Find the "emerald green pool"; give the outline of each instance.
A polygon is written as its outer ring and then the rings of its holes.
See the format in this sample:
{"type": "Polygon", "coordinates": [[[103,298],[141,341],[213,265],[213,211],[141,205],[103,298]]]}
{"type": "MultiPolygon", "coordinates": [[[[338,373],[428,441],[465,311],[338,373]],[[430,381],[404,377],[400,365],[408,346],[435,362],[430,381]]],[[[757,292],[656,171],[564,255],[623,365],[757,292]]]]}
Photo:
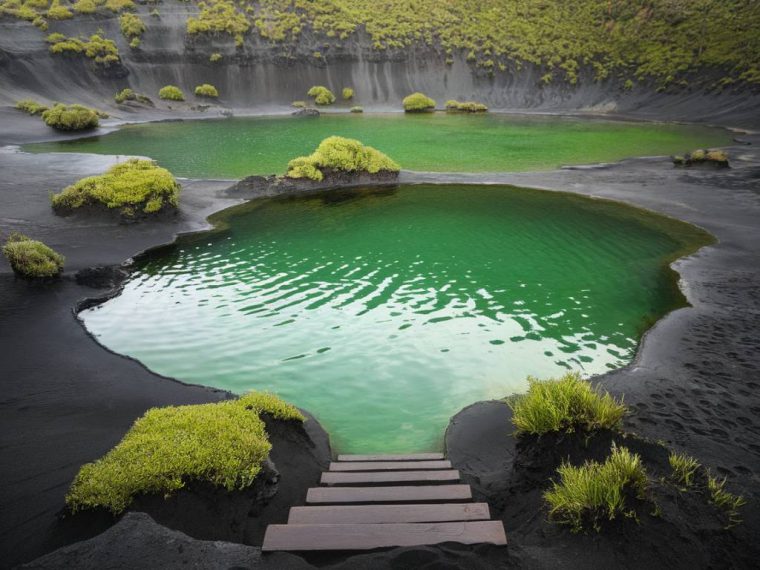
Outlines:
{"type": "Polygon", "coordinates": [[[341,451],[407,452],[437,449],[448,418],[467,404],[524,390],[527,375],[546,377],[577,369],[589,376],[625,365],[632,359],[642,332],[656,319],[683,302],[668,262],[708,242],[708,236],[692,226],[619,205],[562,194],[498,186],[407,186],[392,190],[338,191],[305,198],[257,201],[232,210],[219,219],[225,230],[181,238],[177,244],[141,257],[121,296],[80,314],[88,329],[109,348],[139,359],[156,372],[187,381],[243,392],[253,389],[270,390],[314,413],[330,432],[334,446],[341,451]]]}
{"type": "Polygon", "coordinates": [[[332,135],[356,138],[387,153],[406,170],[453,172],[489,172],[551,169],[563,165],[613,161],[634,156],[682,153],[695,148],[725,145],[731,141],[726,131],[702,126],[623,122],[548,116],[489,114],[477,116],[439,113],[410,115],[397,113],[359,115],[341,114],[323,115],[317,118],[274,117],[154,123],[127,126],[111,134],[72,141],[26,145],[24,149],[34,152],[80,152],[151,157],[178,176],[202,178],[238,178],[254,174],[284,173],[289,159],[311,153],[321,140],[332,135]]]}

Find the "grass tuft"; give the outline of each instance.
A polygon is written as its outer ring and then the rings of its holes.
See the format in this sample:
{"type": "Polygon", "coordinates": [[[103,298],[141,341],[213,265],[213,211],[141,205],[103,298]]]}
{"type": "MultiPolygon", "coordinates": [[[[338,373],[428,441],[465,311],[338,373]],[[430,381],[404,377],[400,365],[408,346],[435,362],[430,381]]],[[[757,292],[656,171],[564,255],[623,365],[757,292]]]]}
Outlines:
{"type": "Polygon", "coordinates": [[[250,393],[238,399],[210,404],[156,408],[150,410],[137,420],[118,445],[100,459],[81,467],[66,497],[67,504],[73,511],[101,507],[115,514],[123,512],[138,494],[158,494],[171,495],[192,480],[204,481],[231,491],[248,487],[252,484],[271,448],[260,413],[268,413],[279,419],[303,421],[303,417],[297,409],[270,394],[250,393]]]}
{"type": "Polygon", "coordinates": [[[549,519],[559,524],[568,525],[573,532],[579,532],[590,527],[598,532],[605,520],[613,520],[618,517],[636,518],[636,512],[629,504],[630,496],[643,500],[646,496],[648,485],[647,474],[639,456],[622,447],[613,446],[611,453],[604,463],[588,461],[578,468],[564,462],[557,471],[560,477],[559,482],[554,482],[552,488],[543,495],[549,506],[549,519]]]}
{"type": "Polygon", "coordinates": [[[746,500],[742,496],[731,493],[725,489],[726,482],[726,478],[720,479],[714,476],[708,474],[707,483],[707,487],[710,494],[710,501],[715,505],[726,512],[729,521],[726,529],[731,528],[743,522],[739,514],[739,509],[746,504],[746,500]]]}
{"type": "Polygon", "coordinates": [[[210,84],[203,84],[196,86],[194,92],[196,96],[210,98],[217,98],[219,95],[218,91],[216,87],[210,84]]]}
{"type": "Polygon", "coordinates": [[[353,99],[354,95],[354,89],[349,87],[344,87],[342,90],[342,98],[345,100],[349,100],[353,99]]]}
{"type": "Polygon", "coordinates": [[[529,377],[529,389],[525,395],[506,401],[513,411],[512,421],[518,432],[540,435],[550,432],[584,430],[589,431],[597,429],[618,429],[627,407],[610,395],[594,387],[577,373],[566,373],[562,378],[542,381],[529,377]]]}
{"type": "Polygon", "coordinates": [[[32,278],[46,278],[59,276],[63,269],[65,258],[43,243],[32,239],[20,233],[15,232],[10,235],[2,249],[3,253],[8,260],[14,273],[23,277],[32,278]]]}
{"type": "Polygon", "coordinates": [[[673,479],[683,486],[687,488],[691,487],[694,482],[694,476],[700,466],[696,459],[684,453],[678,453],[672,452],[669,456],[669,463],[673,472],[673,479]]]}
{"type": "Polygon", "coordinates": [[[37,115],[42,113],[48,110],[48,107],[32,99],[25,99],[17,101],[15,108],[22,111],[23,111],[31,115],[37,115]]]}

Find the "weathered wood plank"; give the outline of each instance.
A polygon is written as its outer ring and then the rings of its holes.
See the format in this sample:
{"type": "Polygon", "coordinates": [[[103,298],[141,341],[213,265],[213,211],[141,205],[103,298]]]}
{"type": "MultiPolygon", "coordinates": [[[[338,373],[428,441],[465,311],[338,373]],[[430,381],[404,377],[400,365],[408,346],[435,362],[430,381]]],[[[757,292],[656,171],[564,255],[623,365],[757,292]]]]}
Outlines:
{"type": "Polygon", "coordinates": [[[321,478],[321,484],[328,485],[376,484],[381,484],[401,482],[428,482],[457,481],[461,478],[458,470],[426,470],[424,471],[402,471],[380,472],[367,472],[363,471],[355,472],[323,472],[321,478]]]}
{"type": "Polygon", "coordinates": [[[375,548],[431,545],[446,542],[456,542],[464,544],[474,544],[487,543],[502,545],[507,543],[502,521],[475,521],[470,522],[364,524],[268,525],[261,550],[268,551],[366,550],[375,548]]]}
{"type": "Polygon", "coordinates": [[[408,470],[441,469],[451,469],[451,462],[447,460],[439,461],[388,461],[366,462],[330,462],[329,471],[385,471],[408,470]]]}
{"type": "Polygon", "coordinates": [[[431,485],[429,486],[398,486],[376,487],[326,487],[310,488],[307,493],[306,502],[311,504],[318,503],[353,503],[376,502],[410,502],[467,500],[472,498],[470,485],[431,485]]]}
{"type": "Polygon", "coordinates": [[[338,461],[408,461],[431,460],[444,460],[444,453],[417,453],[415,454],[363,454],[343,454],[338,456],[338,461]]]}
{"type": "Polygon", "coordinates": [[[288,524],[356,524],[389,523],[438,522],[481,520],[490,520],[490,511],[487,503],[445,503],[443,504],[414,504],[317,506],[295,507],[290,509],[288,524]]]}

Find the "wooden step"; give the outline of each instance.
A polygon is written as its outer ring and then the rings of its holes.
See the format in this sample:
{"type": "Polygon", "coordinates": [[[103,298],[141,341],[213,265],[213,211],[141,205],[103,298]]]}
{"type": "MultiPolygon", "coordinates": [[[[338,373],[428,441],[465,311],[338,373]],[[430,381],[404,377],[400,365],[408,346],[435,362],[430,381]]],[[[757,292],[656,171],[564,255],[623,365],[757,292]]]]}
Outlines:
{"type": "Polygon", "coordinates": [[[380,484],[385,484],[401,482],[428,482],[457,481],[461,478],[458,470],[427,470],[425,471],[401,471],[379,472],[323,472],[321,478],[321,484],[326,485],[380,484]]]}
{"type": "Polygon", "coordinates": [[[431,460],[443,460],[445,456],[441,453],[418,453],[416,454],[388,454],[384,455],[378,454],[374,455],[348,454],[338,455],[338,461],[408,461],[431,460]]]}
{"type": "Polygon", "coordinates": [[[451,462],[447,460],[441,460],[437,461],[387,461],[365,462],[330,462],[329,471],[385,471],[408,470],[441,469],[451,469],[451,462]]]}
{"type": "Polygon", "coordinates": [[[326,487],[310,488],[307,493],[306,503],[346,503],[409,502],[442,501],[453,501],[468,500],[472,498],[470,485],[458,485],[404,486],[372,487],[326,487]]]}
{"type": "Polygon", "coordinates": [[[328,524],[268,525],[262,547],[263,551],[369,550],[374,548],[431,545],[447,542],[455,542],[465,544],[474,544],[487,543],[499,545],[507,544],[502,521],[476,521],[470,522],[418,523],[362,524],[328,524]]]}
{"type": "Polygon", "coordinates": [[[294,507],[290,509],[288,524],[359,524],[384,523],[441,522],[479,520],[490,520],[490,511],[487,503],[445,503],[443,504],[408,504],[386,505],[311,506],[303,507],[294,507]]]}

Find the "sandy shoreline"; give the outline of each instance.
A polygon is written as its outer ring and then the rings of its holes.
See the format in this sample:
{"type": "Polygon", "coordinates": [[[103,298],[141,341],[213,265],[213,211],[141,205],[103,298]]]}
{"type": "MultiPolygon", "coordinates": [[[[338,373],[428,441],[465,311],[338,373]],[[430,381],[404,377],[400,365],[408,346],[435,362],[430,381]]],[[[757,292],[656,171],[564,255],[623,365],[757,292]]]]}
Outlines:
{"type": "MultiPolygon", "coordinates": [[[[23,231],[47,242],[67,256],[67,278],[57,285],[31,286],[14,278],[4,260],[0,261],[0,377],[5,379],[4,397],[0,401],[0,448],[3,453],[0,498],[0,565],[14,566],[68,542],[55,531],[55,517],[69,483],[80,465],[101,455],[119,439],[134,419],[150,406],[217,400],[226,393],[158,378],[138,363],[106,351],[91,338],[71,314],[77,301],[100,293],[73,282],[74,271],[94,265],[114,265],[147,248],[172,241],[176,234],[207,229],[206,216],[240,202],[224,195],[230,181],[183,181],[183,204],[177,220],[122,227],[105,221],[61,219],[52,214],[47,194],[113,163],[113,157],[69,154],[32,155],[5,149],[0,154],[0,208],[3,231],[23,231]]],[[[718,243],[676,263],[685,294],[693,306],[675,311],[658,322],[643,339],[634,363],[599,379],[612,391],[622,395],[634,410],[625,427],[652,438],[663,440],[731,476],[732,486],[752,499],[745,513],[746,525],[760,529],[757,503],[760,496],[753,473],[760,472],[760,337],[760,251],[760,135],[744,135],[753,145],[730,147],[733,168],[729,171],[675,170],[665,158],[634,159],[598,168],[577,168],[538,173],[480,174],[401,173],[401,183],[494,183],[564,191],[623,202],[693,223],[716,235],[718,243]]],[[[48,137],[50,132],[40,121],[11,110],[0,112],[0,123],[9,125],[0,139],[1,144],[18,144],[48,137]]]]}

